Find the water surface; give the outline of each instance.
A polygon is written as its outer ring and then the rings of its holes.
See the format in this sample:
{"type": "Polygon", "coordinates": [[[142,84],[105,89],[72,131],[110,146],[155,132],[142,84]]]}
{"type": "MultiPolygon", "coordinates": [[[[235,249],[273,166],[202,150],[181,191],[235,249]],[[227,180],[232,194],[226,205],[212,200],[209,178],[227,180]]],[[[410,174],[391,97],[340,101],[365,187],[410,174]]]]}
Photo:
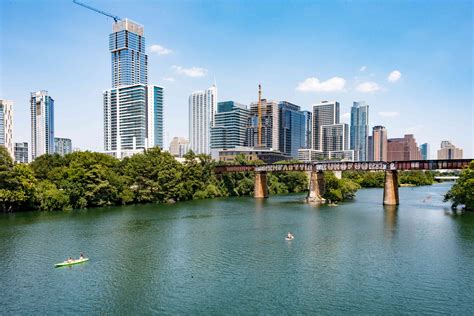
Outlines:
{"type": "Polygon", "coordinates": [[[256,313],[381,314],[430,313],[473,314],[472,294],[474,290],[474,214],[453,214],[441,198],[451,184],[439,184],[431,186],[400,189],[401,205],[397,208],[383,208],[381,189],[366,189],[358,191],[356,200],[334,207],[303,204],[304,195],[271,196],[268,200],[258,201],[248,197],[185,202],[172,205],[144,205],[62,212],[0,215],[0,309],[2,314],[154,314],[241,314],[256,313]],[[80,265],[55,269],[53,265],[71,255],[76,257],[83,251],[91,258],[90,262],[80,265]],[[288,242],[283,239],[288,231],[294,232],[295,240],[288,242]]]}

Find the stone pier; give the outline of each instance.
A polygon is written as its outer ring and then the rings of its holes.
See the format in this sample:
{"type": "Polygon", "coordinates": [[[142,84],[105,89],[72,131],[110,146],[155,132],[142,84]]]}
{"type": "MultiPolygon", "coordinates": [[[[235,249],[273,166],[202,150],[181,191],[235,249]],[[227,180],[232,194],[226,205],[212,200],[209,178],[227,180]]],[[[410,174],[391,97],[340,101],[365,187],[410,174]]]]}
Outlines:
{"type": "Polygon", "coordinates": [[[386,170],[385,173],[385,180],[383,198],[383,205],[399,205],[398,179],[398,174],[397,170],[386,170]]]}
{"type": "Polygon", "coordinates": [[[267,198],[268,196],[267,174],[266,172],[265,172],[255,172],[254,191],[254,198],[267,198]]]}
{"type": "Polygon", "coordinates": [[[309,182],[309,189],[308,194],[306,200],[311,203],[324,203],[325,199],[321,196],[323,196],[325,192],[325,184],[324,175],[323,171],[312,171],[311,173],[310,171],[309,182]]]}

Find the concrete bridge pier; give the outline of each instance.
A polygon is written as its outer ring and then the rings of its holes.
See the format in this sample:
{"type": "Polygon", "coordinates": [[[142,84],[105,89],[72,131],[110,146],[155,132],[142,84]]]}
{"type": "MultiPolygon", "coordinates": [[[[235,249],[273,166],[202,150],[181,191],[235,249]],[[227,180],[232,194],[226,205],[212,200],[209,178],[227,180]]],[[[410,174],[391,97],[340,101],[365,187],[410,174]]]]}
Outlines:
{"type": "Polygon", "coordinates": [[[383,198],[383,205],[399,205],[398,179],[398,174],[397,170],[386,170],[385,173],[385,180],[383,198]]]}
{"type": "Polygon", "coordinates": [[[311,203],[321,203],[325,202],[325,200],[322,196],[324,195],[325,191],[325,184],[324,175],[323,171],[313,171],[310,173],[309,182],[309,189],[308,194],[306,200],[311,203]]]}
{"type": "Polygon", "coordinates": [[[254,191],[254,198],[267,198],[268,196],[267,174],[266,172],[265,172],[255,172],[254,191]]]}

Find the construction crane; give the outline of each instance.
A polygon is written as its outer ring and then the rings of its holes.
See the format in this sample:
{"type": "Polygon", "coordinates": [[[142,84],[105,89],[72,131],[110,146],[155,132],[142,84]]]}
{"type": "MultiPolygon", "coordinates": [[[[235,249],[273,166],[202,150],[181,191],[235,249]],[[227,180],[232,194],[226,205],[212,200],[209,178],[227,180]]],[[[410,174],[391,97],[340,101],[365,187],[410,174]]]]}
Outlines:
{"type": "Polygon", "coordinates": [[[120,17],[116,16],[106,12],[100,10],[85,4],[80,2],[76,0],[73,0],[73,4],[74,3],[81,6],[96,12],[104,15],[108,17],[113,18],[115,22],[122,20],[120,17]]]}
{"type": "Polygon", "coordinates": [[[258,147],[262,147],[262,111],[261,106],[262,108],[261,99],[261,93],[262,95],[261,88],[261,84],[259,84],[258,99],[258,147]]]}

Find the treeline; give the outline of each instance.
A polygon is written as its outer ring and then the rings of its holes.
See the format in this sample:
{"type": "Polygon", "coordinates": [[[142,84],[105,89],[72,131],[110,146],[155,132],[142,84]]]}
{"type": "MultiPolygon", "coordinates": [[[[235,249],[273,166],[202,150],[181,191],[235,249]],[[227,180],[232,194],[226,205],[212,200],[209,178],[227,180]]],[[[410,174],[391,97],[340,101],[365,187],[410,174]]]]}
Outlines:
{"type": "Polygon", "coordinates": [[[471,161],[469,167],[461,171],[458,178],[455,183],[444,197],[445,202],[449,201],[452,203],[452,207],[455,208],[460,205],[464,206],[464,209],[470,211],[474,211],[474,161],[471,161]]]}
{"type": "MultiPolygon", "coordinates": [[[[184,164],[177,162],[172,155],[157,148],[150,149],[143,153],[119,160],[105,154],[90,152],[74,152],[63,157],[58,155],[42,155],[30,164],[14,164],[6,149],[0,145],[0,209],[4,212],[31,210],[54,210],[71,209],[140,203],[170,203],[178,201],[228,196],[240,196],[253,194],[254,182],[253,173],[236,173],[217,176],[212,172],[215,164],[208,155],[195,155],[192,151],[186,155],[184,164]]],[[[301,192],[307,189],[308,179],[302,171],[283,174],[269,174],[269,188],[270,194],[301,192]]],[[[242,155],[235,164],[247,163],[242,155]]]]}
{"type": "MultiPolygon", "coordinates": [[[[352,180],[364,188],[382,188],[384,185],[385,174],[383,171],[367,172],[347,171],[343,173],[343,178],[350,179],[352,180]]],[[[434,177],[435,173],[430,171],[400,171],[398,179],[400,185],[412,185],[417,186],[426,185],[430,185],[434,183],[434,177]]]]}

